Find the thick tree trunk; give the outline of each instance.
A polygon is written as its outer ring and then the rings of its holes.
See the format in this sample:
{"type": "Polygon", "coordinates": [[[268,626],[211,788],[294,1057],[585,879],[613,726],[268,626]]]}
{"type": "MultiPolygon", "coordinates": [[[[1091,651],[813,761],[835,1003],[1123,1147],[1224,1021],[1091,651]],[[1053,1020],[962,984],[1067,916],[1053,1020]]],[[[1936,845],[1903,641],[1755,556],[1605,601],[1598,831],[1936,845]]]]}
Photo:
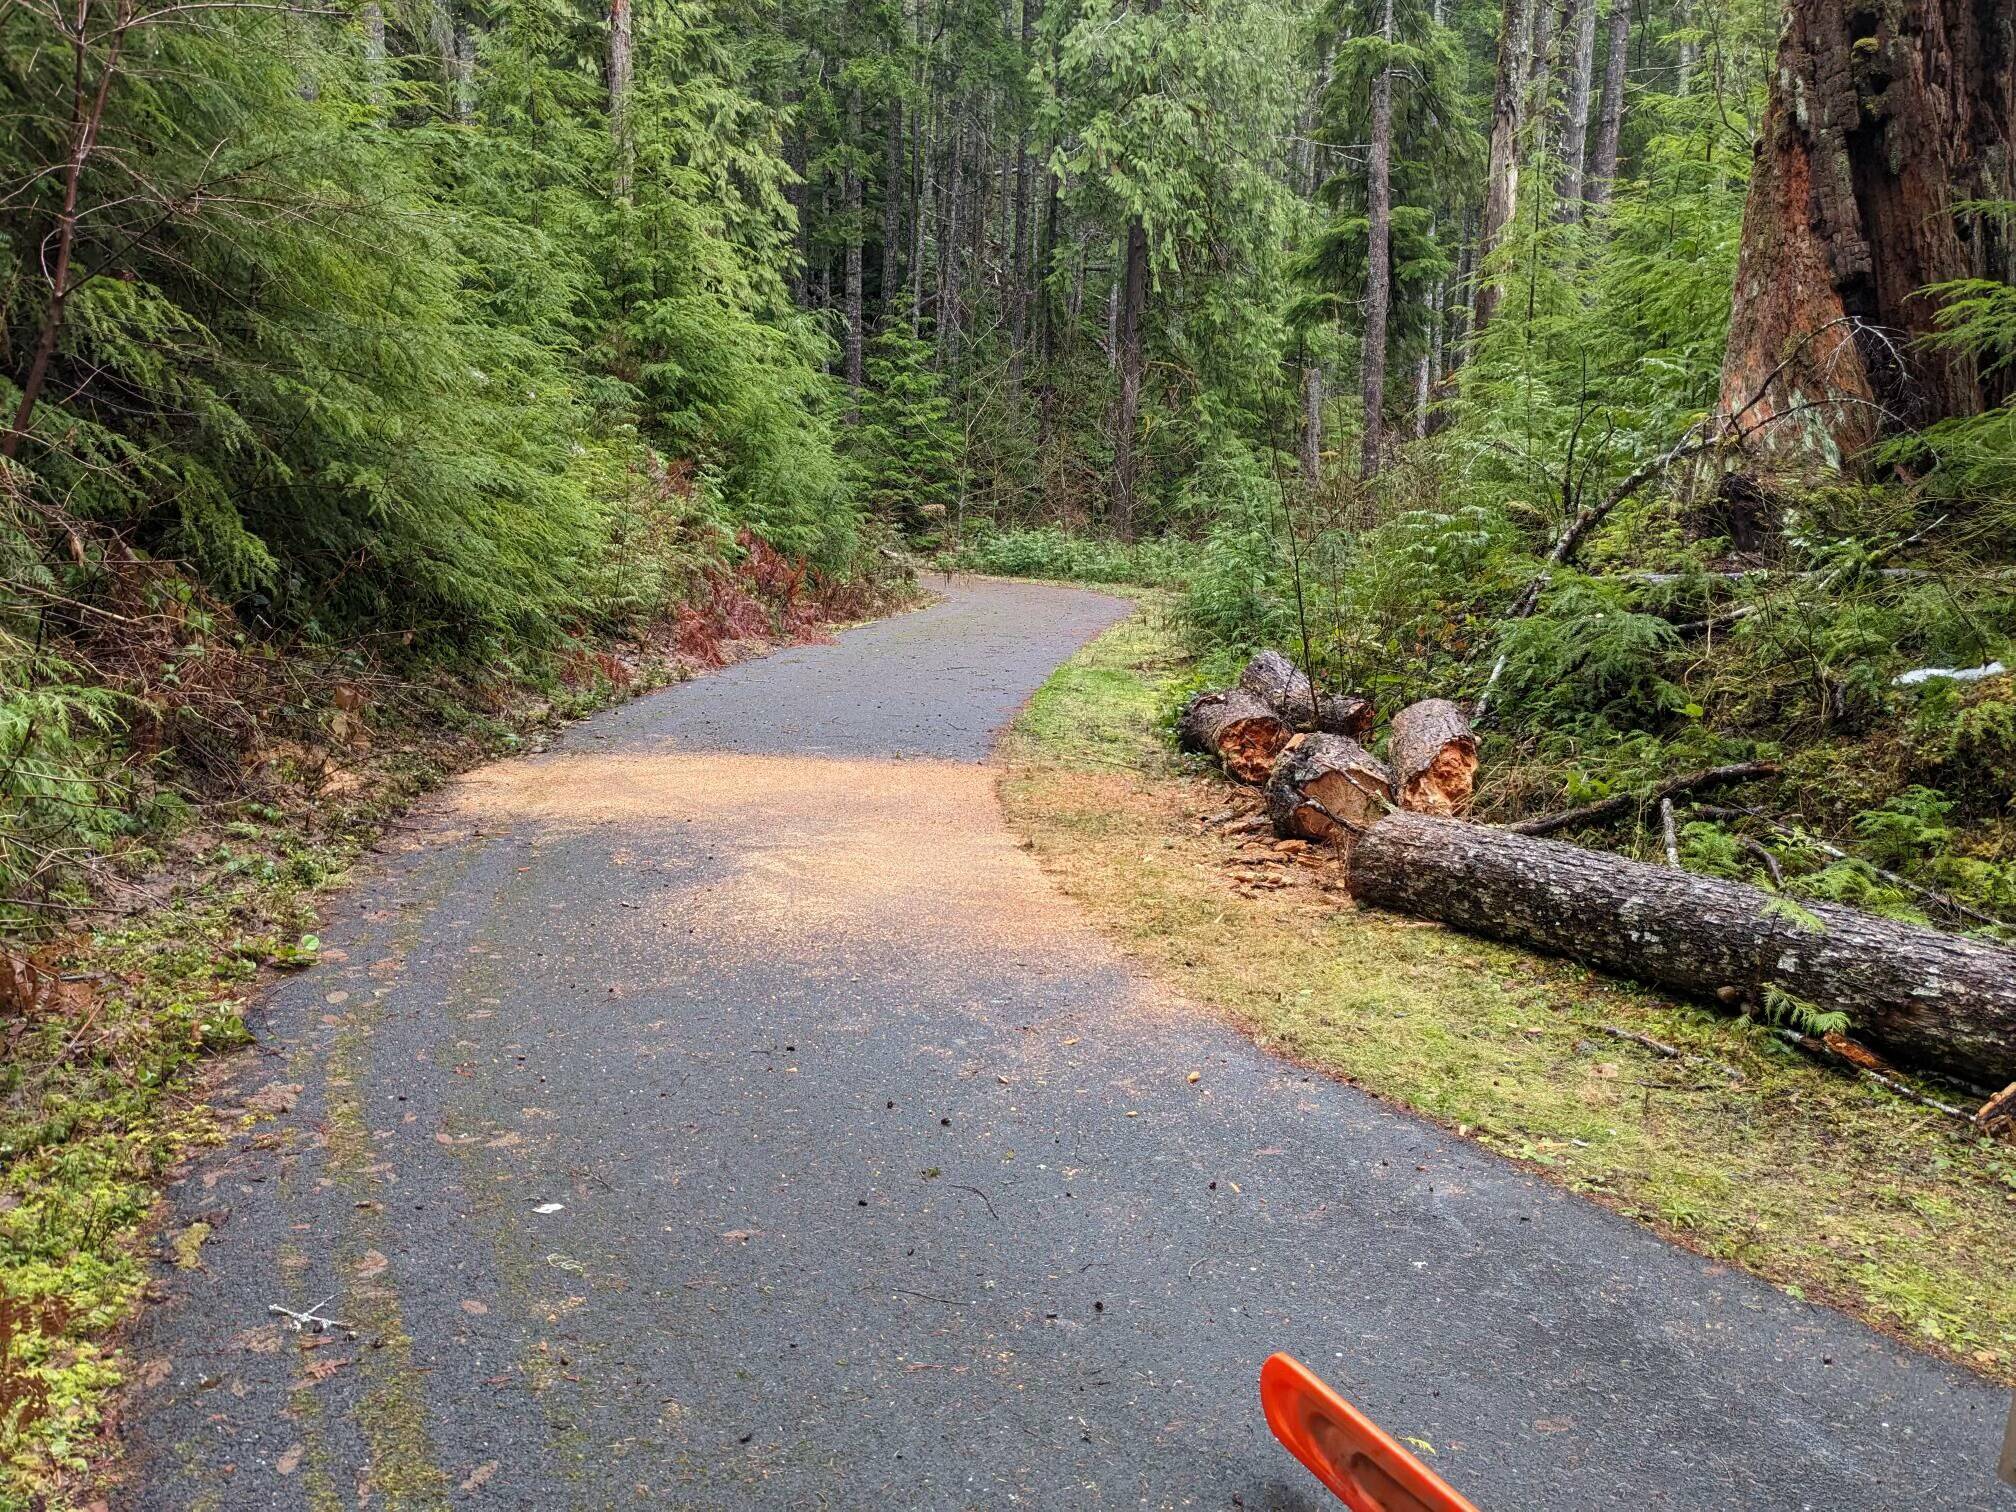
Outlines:
{"type": "Polygon", "coordinates": [[[1369,700],[1350,695],[1316,694],[1311,680],[1281,653],[1269,650],[1260,653],[1243,668],[1238,687],[1262,700],[1293,725],[1361,738],[1374,723],[1375,711],[1369,700]]]}
{"type": "Polygon", "coordinates": [[[1558,187],[1558,212],[1564,220],[1577,220],[1582,212],[1591,101],[1597,18],[1595,0],[1568,0],[1573,13],[1572,21],[1564,22],[1564,55],[1567,59],[1568,75],[1564,92],[1558,150],[1561,172],[1558,187]]]}
{"type": "Polygon", "coordinates": [[[1632,0],[1613,0],[1608,22],[1607,55],[1597,135],[1584,185],[1585,200],[1591,205],[1602,205],[1609,199],[1618,167],[1625,99],[1632,0]]]}
{"type": "Polygon", "coordinates": [[[1294,736],[1293,728],[1274,709],[1247,690],[1236,689],[1202,693],[1193,698],[1180,717],[1178,725],[1179,742],[1183,749],[1218,756],[1230,776],[1255,785],[1266,781],[1276,758],[1294,736]]]}
{"type": "Polygon", "coordinates": [[[1348,845],[1388,811],[1392,792],[1392,773],[1353,739],[1340,734],[1320,733],[1298,737],[1277,759],[1265,788],[1270,816],[1277,836],[1348,845]]]}
{"type": "Polygon", "coordinates": [[[1132,538],[1136,500],[1138,461],[1135,443],[1144,372],[1144,324],[1148,277],[1148,243],[1144,224],[1136,217],[1128,226],[1118,314],[1117,353],[1119,381],[1114,420],[1115,456],[1111,524],[1116,534],[1123,540],[1132,538]]]}
{"type": "Polygon", "coordinates": [[[1820,1009],[1846,1012],[1854,1032],[1905,1062],[1997,1086],[2016,1075],[2016,952],[1816,901],[1792,906],[1774,893],[1555,842],[1426,815],[1392,814],[1358,842],[1351,864],[1351,888],[1359,901],[1440,920],[1454,927],[1550,952],[1684,993],[1731,1003],[1753,1003],[1772,985],[1820,1009]]]}
{"type": "Polygon", "coordinates": [[[959,108],[955,105],[948,140],[948,168],[941,219],[942,230],[938,249],[939,267],[939,293],[933,361],[939,366],[956,365],[956,349],[961,317],[960,262],[961,215],[964,197],[964,161],[965,131],[959,108]]]}
{"type": "Polygon", "coordinates": [[[1980,411],[2009,394],[2016,374],[2006,370],[1984,382],[1971,358],[1919,344],[1935,328],[1936,302],[1918,293],[1929,284],[1963,277],[2016,277],[2006,222],[1954,208],[1965,201],[2016,200],[2016,37],[2006,7],[1983,0],[1893,0],[1887,5],[1791,0],[1747,202],[1732,321],[1722,379],[1722,411],[1744,433],[1769,453],[1841,460],[1886,433],[1980,411]]]}
{"type": "Polygon", "coordinates": [[[911,287],[911,321],[913,329],[922,329],[924,315],[927,254],[927,237],[935,212],[932,181],[935,145],[931,139],[937,118],[935,108],[929,118],[918,112],[912,112],[911,155],[911,174],[912,190],[910,271],[911,287]]]}
{"type": "Polygon", "coordinates": [[[386,88],[388,76],[388,58],[384,10],[378,0],[367,0],[360,10],[364,40],[366,96],[375,113],[382,112],[386,104],[386,88]]]}
{"type": "Polygon", "coordinates": [[[1462,813],[1469,805],[1478,764],[1476,739],[1461,707],[1445,699],[1428,699],[1404,707],[1393,718],[1388,739],[1388,757],[1394,769],[1399,804],[1407,810],[1444,815],[1462,813]]]}
{"type": "Polygon", "coordinates": [[[1487,264],[1516,213],[1519,172],[1519,140],[1524,117],[1527,52],[1530,34],[1529,5],[1545,4],[1545,0],[1505,0],[1498,40],[1486,187],[1477,245],[1472,337],[1480,337],[1493,317],[1502,291],[1487,264]]]}
{"type": "MultiPolygon", "coordinates": [[[[1371,135],[1367,174],[1368,258],[1361,364],[1361,397],[1364,413],[1361,476],[1369,480],[1379,473],[1384,451],[1384,411],[1389,303],[1391,292],[1390,242],[1391,226],[1392,67],[1388,63],[1375,82],[1371,105],[1371,135]]],[[[1389,49],[1393,41],[1393,0],[1384,0],[1382,34],[1389,49]]]]}

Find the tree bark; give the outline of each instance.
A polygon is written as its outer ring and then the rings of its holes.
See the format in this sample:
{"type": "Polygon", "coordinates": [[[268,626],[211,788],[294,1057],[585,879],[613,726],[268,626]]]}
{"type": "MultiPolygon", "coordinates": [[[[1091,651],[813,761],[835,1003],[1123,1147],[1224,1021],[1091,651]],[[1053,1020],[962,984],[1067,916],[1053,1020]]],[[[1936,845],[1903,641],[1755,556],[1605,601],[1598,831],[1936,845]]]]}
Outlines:
{"type": "Polygon", "coordinates": [[[849,92],[847,107],[847,155],[843,172],[843,214],[846,220],[843,296],[846,327],[843,372],[849,391],[849,421],[858,418],[858,398],[863,379],[864,300],[863,295],[863,200],[861,176],[854,157],[861,139],[861,103],[858,89],[849,92]]]}
{"type": "Polygon", "coordinates": [[[886,137],[881,265],[879,291],[885,319],[894,317],[902,285],[898,275],[899,251],[903,244],[901,213],[904,194],[903,113],[900,96],[890,100],[886,137]]]}
{"type": "Polygon", "coordinates": [[[1730,1003],[1755,1003],[1771,985],[1824,1010],[1845,1011],[1855,1032],[1899,1060],[1994,1086],[2016,1077],[2016,952],[1822,902],[1790,903],[1762,889],[1448,819],[1402,813],[1380,820],[1356,846],[1350,869],[1351,890],[1361,902],[1433,918],[1458,928],[1549,952],[1683,993],[1730,1003]]]}
{"type": "Polygon", "coordinates": [[[1617,171],[1624,114],[1632,0],[1613,0],[1608,22],[1606,64],[1597,136],[1589,171],[1584,180],[1584,196],[1589,205],[1600,206],[1608,201],[1617,171]]]}
{"type": "Polygon", "coordinates": [[[1464,812],[1470,803],[1478,763],[1476,738],[1461,707],[1445,699],[1428,699],[1406,706],[1393,717],[1388,739],[1388,757],[1393,766],[1399,805],[1410,811],[1449,815],[1464,812]]]}
{"type": "Polygon", "coordinates": [[[1111,525],[1122,540],[1132,539],[1138,478],[1138,460],[1135,443],[1145,365],[1144,326],[1148,277],[1148,243],[1144,223],[1138,217],[1131,220],[1127,230],[1116,339],[1119,380],[1114,419],[1115,454],[1111,525]]]}
{"type": "Polygon", "coordinates": [[[627,203],[631,197],[633,174],[633,145],[629,122],[629,112],[633,73],[632,19],[631,0],[609,0],[609,29],[607,67],[608,113],[613,159],[613,192],[618,202],[627,203]]]}
{"type": "Polygon", "coordinates": [[[2016,272],[2005,222],[1955,208],[1965,201],[2016,200],[2016,44],[2005,8],[1964,0],[1896,0],[1886,5],[1844,5],[1838,0],[1791,0],[1746,207],[1733,314],[1722,380],[1722,413],[1768,454],[1841,461],[1887,433],[1981,411],[2009,396],[2016,374],[2007,369],[1984,380],[1970,356],[1920,344],[1935,327],[1936,303],[1918,292],[1935,282],[1971,277],[2009,280],[2016,272]]]}
{"type": "Polygon", "coordinates": [[[1278,758],[1268,778],[1266,792],[1270,817],[1277,836],[1349,845],[1389,810],[1393,773],[1354,740],[1341,734],[1320,733],[1298,737],[1278,758]]]}
{"type": "Polygon", "coordinates": [[[1300,467],[1302,479],[1306,487],[1312,490],[1320,483],[1323,424],[1324,386],[1322,368],[1310,362],[1302,368],[1302,394],[1303,420],[1300,451],[1300,467]]]}
{"type": "Polygon", "coordinates": [[[1472,338],[1481,337],[1493,316],[1502,293],[1487,264],[1516,213],[1519,172],[1519,139],[1524,117],[1527,50],[1530,33],[1530,5],[1546,3],[1542,0],[1504,0],[1497,52],[1486,186],[1477,244],[1472,338]]]}
{"type": "Polygon", "coordinates": [[[1568,61],[1568,77],[1564,93],[1558,154],[1562,163],[1558,188],[1558,212],[1564,220],[1578,220],[1582,215],[1597,20],[1595,0],[1568,0],[1573,12],[1573,22],[1564,24],[1564,53],[1568,61]],[[1565,32],[1567,24],[1573,24],[1572,36],[1565,32]]]}
{"type": "Polygon", "coordinates": [[[1310,679],[1280,652],[1269,650],[1260,653],[1243,668],[1238,687],[1262,700],[1293,725],[1361,738],[1374,723],[1375,711],[1369,700],[1349,695],[1317,694],[1310,679]]]}
{"type": "Polygon", "coordinates": [[[1275,759],[1295,735],[1290,725],[1276,711],[1250,692],[1236,688],[1228,690],[1202,693],[1193,698],[1180,717],[1178,725],[1179,743],[1183,749],[1218,756],[1230,776],[1255,785],[1267,780],[1275,759]]]}
{"type": "MultiPolygon", "coordinates": [[[[1363,408],[1361,478],[1374,479],[1381,468],[1384,446],[1384,409],[1390,280],[1392,101],[1392,68],[1389,56],[1374,85],[1371,107],[1371,137],[1367,173],[1368,261],[1361,362],[1361,397],[1363,408]]],[[[1393,0],[1385,0],[1381,33],[1389,50],[1393,42],[1393,0]]]]}

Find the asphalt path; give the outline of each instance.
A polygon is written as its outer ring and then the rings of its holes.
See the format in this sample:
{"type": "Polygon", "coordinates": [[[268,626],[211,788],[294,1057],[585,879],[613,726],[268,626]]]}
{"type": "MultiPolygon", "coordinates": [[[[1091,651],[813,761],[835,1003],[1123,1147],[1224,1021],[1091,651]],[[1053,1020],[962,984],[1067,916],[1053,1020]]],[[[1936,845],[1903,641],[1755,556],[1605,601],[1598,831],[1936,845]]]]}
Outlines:
{"type": "Polygon", "coordinates": [[[394,837],[324,931],[325,959],[257,1006],[258,1044],[219,1095],[252,1111],[231,1143],[176,1174],[171,1230],[207,1223],[199,1269],[163,1264],[130,1345],[141,1384],[124,1407],[128,1478],[112,1503],[140,1508],[1316,1508],[1333,1505],[1267,1435],[1255,1396],[1259,1362],[1277,1348],[1307,1361],[1490,1512],[1523,1508],[2016,1508],[1992,1477],[2007,1397],[1961,1371],[1676,1247],[1384,1103],[1282,1061],[1142,979],[1053,890],[1001,823],[987,759],[996,734],[1053,667],[1127,608],[1086,591],[969,581],[936,605],[687,683],[572,728],[549,753],[488,768],[455,785],[394,837]],[[305,1311],[321,1301],[343,1331],[295,1333],[271,1305],[305,1311]]]}

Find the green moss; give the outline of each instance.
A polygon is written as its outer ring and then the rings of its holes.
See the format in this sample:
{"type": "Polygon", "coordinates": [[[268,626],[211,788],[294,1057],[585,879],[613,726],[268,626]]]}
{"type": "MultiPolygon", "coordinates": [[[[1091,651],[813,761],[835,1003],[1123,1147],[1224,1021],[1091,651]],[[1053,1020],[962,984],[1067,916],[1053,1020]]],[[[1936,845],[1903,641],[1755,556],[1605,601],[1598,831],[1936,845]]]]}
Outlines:
{"type": "Polygon", "coordinates": [[[1229,801],[1223,781],[1184,775],[1157,726],[1185,673],[1165,623],[1144,613],[1089,646],[1032,701],[1008,744],[1003,801],[1044,865],[1138,959],[1189,997],[1217,1005],[1272,1050],[1363,1084],[1689,1245],[2005,1379],[2016,1379],[2016,1290],[2007,1285],[2006,1257],[2016,1245],[2016,1149],[1973,1137],[1933,1112],[1807,1060],[1758,1028],[1557,962],[1397,916],[1356,912],[1311,869],[1300,885],[1246,897],[1227,879],[1237,842],[1194,822],[1229,801]],[[1610,1031],[1645,1034],[1692,1058],[1662,1057],[1610,1031]]]}

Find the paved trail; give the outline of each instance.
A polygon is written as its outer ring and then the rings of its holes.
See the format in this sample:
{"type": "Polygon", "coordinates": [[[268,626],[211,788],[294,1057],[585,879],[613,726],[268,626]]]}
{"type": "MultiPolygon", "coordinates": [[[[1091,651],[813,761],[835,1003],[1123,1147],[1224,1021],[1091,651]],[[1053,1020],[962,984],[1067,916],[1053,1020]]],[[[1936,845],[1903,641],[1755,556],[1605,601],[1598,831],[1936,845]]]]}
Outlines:
{"type": "Polygon", "coordinates": [[[1432,1443],[1437,1464],[1489,1512],[1610,1508],[2011,1508],[1990,1467],[2007,1399],[1956,1371],[1676,1249],[1356,1091],[1308,1076],[1136,981],[1004,833],[984,760],[993,734],[1058,661],[1125,610],[1111,599],[1059,589],[968,583],[937,606],[688,684],[574,728],[551,754],[478,772],[417,821],[326,937],[330,959],[269,998],[238,1093],[293,1107],[177,1184],[178,1218],[221,1217],[199,1271],[170,1271],[133,1347],[154,1378],[127,1416],[133,1473],[122,1504],[148,1509],[402,1507],[1308,1508],[1330,1505],[1266,1435],[1253,1388],[1259,1360],[1278,1346],[1307,1359],[1394,1431],[1432,1443]],[[361,1331],[304,1353],[265,1313],[335,1295],[327,1310],[361,1331]]]}

